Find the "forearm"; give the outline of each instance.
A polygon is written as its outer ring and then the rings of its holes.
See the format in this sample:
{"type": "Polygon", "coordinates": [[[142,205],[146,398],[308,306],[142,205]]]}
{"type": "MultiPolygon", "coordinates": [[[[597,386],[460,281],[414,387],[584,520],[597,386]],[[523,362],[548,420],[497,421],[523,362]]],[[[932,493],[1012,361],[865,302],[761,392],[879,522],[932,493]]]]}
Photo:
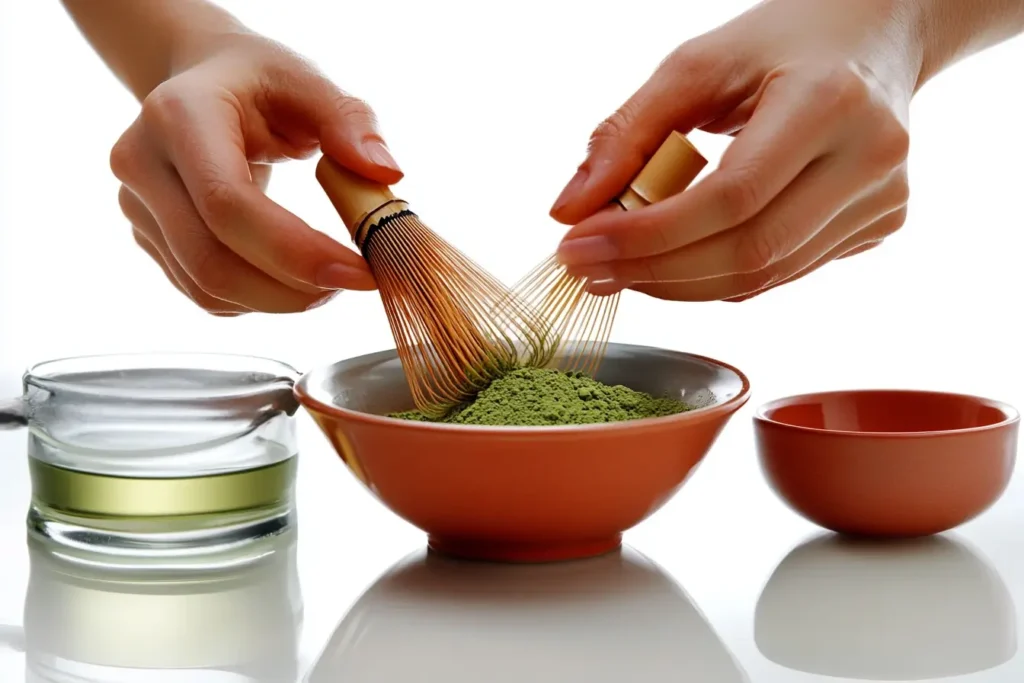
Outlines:
{"type": "Polygon", "coordinates": [[[997,44],[1024,32],[1024,0],[907,0],[915,30],[920,38],[923,58],[917,84],[918,88],[944,69],[963,58],[997,44]]]}
{"type": "Polygon", "coordinates": [[[204,0],[62,0],[64,6],[84,36],[122,83],[141,101],[155,87],[185,66],[187,62],[223,35],[245,31],[244,27],[227,12],[204,0]]]}

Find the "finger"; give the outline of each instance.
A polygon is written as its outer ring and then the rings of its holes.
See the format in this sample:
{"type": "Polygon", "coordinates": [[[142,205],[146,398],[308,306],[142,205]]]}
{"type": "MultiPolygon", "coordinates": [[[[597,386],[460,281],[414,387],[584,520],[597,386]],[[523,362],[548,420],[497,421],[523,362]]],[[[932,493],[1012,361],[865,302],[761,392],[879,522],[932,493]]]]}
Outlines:
{"type": "MultiPolygon", "coordinates": [[[[646,258],[614,261],[594,266],[569,266],[568,271],[574,276],[627,282],[654,282],[704,279],[734,274],[762,271],[792,254],[810,241],[840,213],[861,186],[860,178],[836,160],[824,159],[812,164],[762,211],[752,219],[734,228],[673,251],[646,258]]],[[[834,226],[824,237],[839,241],[847,235],[837,234],[834,226]]],[[[859,229],[862,224],[848,225],[851,230],[859,229]]]]}
{"type": "Polygon", "coordinates": [[[388,148],[380,131],[376,115],[366,102],[342,90],[313,68],[301,70],[290,67],[285,69],[268,69],[265,78],[270,122],[275,132],[286,136],[296,129],[319,140],[321,151],[345,167],[371,180],[390,185],[402,180],[403,174],[388,148]]]}
{"type": "Polygon", "coordinates": [[[285,313],[305,310],[325,295],[325,291],[303,292],[290,288],[275,280],[240,258],[214,237],[198,214],[181,180],[170,166],[159,162],[159,157],[149,148],[144,134],[125,135],[112,155],[111,161],[116,175],[132,189],[155,219],[171,255],[191,280],[210,296],[254,310],[276,313],[285,313]]]}
{"type": "Polygon", "coordinates": [[[865,252],[880,246],[884,241],[884,239],[877,240],[865,243],[850,250],[842,253],[836,257],[836,260],[845,259],[865,252]]]}
{"type": "Polygon", "coordinates": [[[175,276],[164,260],[159,251],[151,241],[137,228],[133,226],[132,230],[133,234],[133,238],[138,246],[160,267],[168,281],[182,294],[191,300],[195,303],[184,287],[180,284],[175,276]]]}
{"type": "Polygon", "coordinates": [[[685,133],[743,100],[743,80],[737,77],[738,70],[729,57],[703,47],[704,42],[699,40],[682,46],[666,59],[649,79],[614,113],[599,125],[591,135],[587,156],[550,210],[552,217],[565,224],[577,223],[600,209],[622,191],[673,130],[685,133]]]}
{"type": "Polygon", "coordinates": [[[807,85],[778,78],[766,84],[758,107],[749,123],[730,144],[718,168],[687,191],[658,203],[629,212],[607,212],[588,218],[569,230],[558,250],[559,261],[567,265],[585,265],[621,259],[635,259],[675,250],[741,224],[757,215],[810,164],[827,151],[836,124],[833,119],[807,103],[807,85]]]}
{"type": "Polygon", "coordinates": [[[138,197],[128,188],[122,185],[118,197],[122,212],[133,226],[133,236],[137,244],[157,262],[170,282],[182,293],[200,307],[214,315],[234,315],[251,311],[237,304],[210,296],[188,275],[174,257],[166,242],[154,217],[138,197]]]}
{"type": "Polygon", "coordinates": [[[229,104],[216,99],[184,99],[170,94],[151,105],[147,125],[152,124],[203,222],[222,244],[257,269],[286,285],[312,292],[316,289],[371,289],[376,285],[363,258],[326,235],[313,229],[303,221],[268,198],[251,179],[238,112],[229,104]]]}
{"type": "Polygon", "coordinates": [[[173,272],[161,255],[160,250],[144,235],[137,229],[133,228],[133,236],[138,246],[144,250],[162,269],[167,278],[177,290],[212,315],[219,317],[236,317],[246,312],[242,310],[234,310],[227,308],[220,310],[213,308],[206,308],[189,295],[188,291],[178,282],[173,272]]]}
{"type": "Polygon", "coordinates": [[[832,261],[846,258],[869,251],[881,245],[887,237],[896,232],[905,223],[906,213],[905,209],[898,209],[882,217],[860,232],[853,235],[807,266],[783,279],[755,291],[733,298],[725,300],[737,303],[762,294],[778,287],[806,277],[832,261]]]}
{"type": "MultiPolygon", "coordinates": [[[[787,258],[760,271],[678,282],[644,283],[630,286],[635,290],[660,298],[690,301],[736,300],[746,298],[794,279],[809,268],[820,267],[845,251],[864,243],[880,240],[900,227],[905,219],[905,205],[898,203],[903,191],[898,186],[895,190],[886,188],[856,202],[838,216],[811,241],[787,258]]],[[[605,294],[611,286],[605,286],[596,293],[605,294]]]]}
{"type": "Polygon", "coordinates": [[[761,94],[760,90],[745,100],[736,107],[721,117],[713,120],[700,126],[700,130],[717,135],[727,135],[734,136],[746,126],[757,107],[761,94]]]}

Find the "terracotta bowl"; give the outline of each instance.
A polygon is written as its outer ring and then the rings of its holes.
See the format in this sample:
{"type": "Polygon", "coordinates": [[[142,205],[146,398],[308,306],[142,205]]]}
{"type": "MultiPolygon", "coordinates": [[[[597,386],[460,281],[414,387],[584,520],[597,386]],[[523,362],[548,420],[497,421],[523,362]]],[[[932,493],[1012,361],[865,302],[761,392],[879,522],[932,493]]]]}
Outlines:
{"type": "Polygon", "coordinates": [[[1007,404],[971,396],[921,391],[864,390],[803,395],[778,400],[760,407],[754,418],[757,447],[763,472],[772,488],[793,510],[822,527],[845,534],[874,537],[913,537],[941,533],[972,519],[990,507],[1003,494],[1012,473],[1016,455],[1019,414],[1007,404]]]}
{"type": "Polygon", "coordinates": [[[296,386],[296,393],[355,476],[391,510],[428,534],[430,546],[438,552],[472,559],[529,562],[571,559],[602,554],[620,547],[622,533],[655,512],[685,483],[729,419],[749,398],[749,381],[737,370],[718,361],[661,349],[612,344],[597,379],[658,395],[675,395],[699,408],[679,415],[618,423],[563,427],[489,427],[422,423],[388,418],[387,413],[408,409],[413,405],[397,354],[392,350],[347,360],[309,372],[296,386]]]}

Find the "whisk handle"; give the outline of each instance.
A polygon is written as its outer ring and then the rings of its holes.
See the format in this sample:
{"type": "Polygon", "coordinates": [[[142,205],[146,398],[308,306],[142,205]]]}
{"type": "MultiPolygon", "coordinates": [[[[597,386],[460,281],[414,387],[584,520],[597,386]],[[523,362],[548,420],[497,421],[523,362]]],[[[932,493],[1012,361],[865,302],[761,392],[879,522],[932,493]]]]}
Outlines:
{"type": "Polygon", "coordinates": [[[616,201],[624,210],[631,210],[656,203],[685,190],[701,172],[708,162],[685,136],[677,131],[672,131],[641,171],[634,178],[616,201]]]}
{"type": "Polygon", "coordinates": [[[368,217],[383,206],[396,201],[396,197],[387,186],[367,179],[342,166],[327,156],[322,156],[316,167],[316,177],[325,192],[355,241],[359,243],[359,232],[368,217]]]}

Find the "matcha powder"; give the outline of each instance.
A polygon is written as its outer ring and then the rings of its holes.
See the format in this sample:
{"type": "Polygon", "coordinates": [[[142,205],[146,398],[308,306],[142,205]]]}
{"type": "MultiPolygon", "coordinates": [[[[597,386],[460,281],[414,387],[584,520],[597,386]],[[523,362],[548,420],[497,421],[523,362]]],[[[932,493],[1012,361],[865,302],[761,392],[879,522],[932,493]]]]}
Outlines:
{"type": "Polygon", "coordinates": [[[656,397],[621,386],[608,386],[580,373],[567,373],[556,370],[523,367],[514,370],[494,381],[471,402],[455,409],[444,418],[433,420],[414,410],[390,415],[400,419],[474,425],[507,426],[551,426],[617,422],[635,419],[666,416],[690,410],[689,406],[676,399],[656,397]]]}

